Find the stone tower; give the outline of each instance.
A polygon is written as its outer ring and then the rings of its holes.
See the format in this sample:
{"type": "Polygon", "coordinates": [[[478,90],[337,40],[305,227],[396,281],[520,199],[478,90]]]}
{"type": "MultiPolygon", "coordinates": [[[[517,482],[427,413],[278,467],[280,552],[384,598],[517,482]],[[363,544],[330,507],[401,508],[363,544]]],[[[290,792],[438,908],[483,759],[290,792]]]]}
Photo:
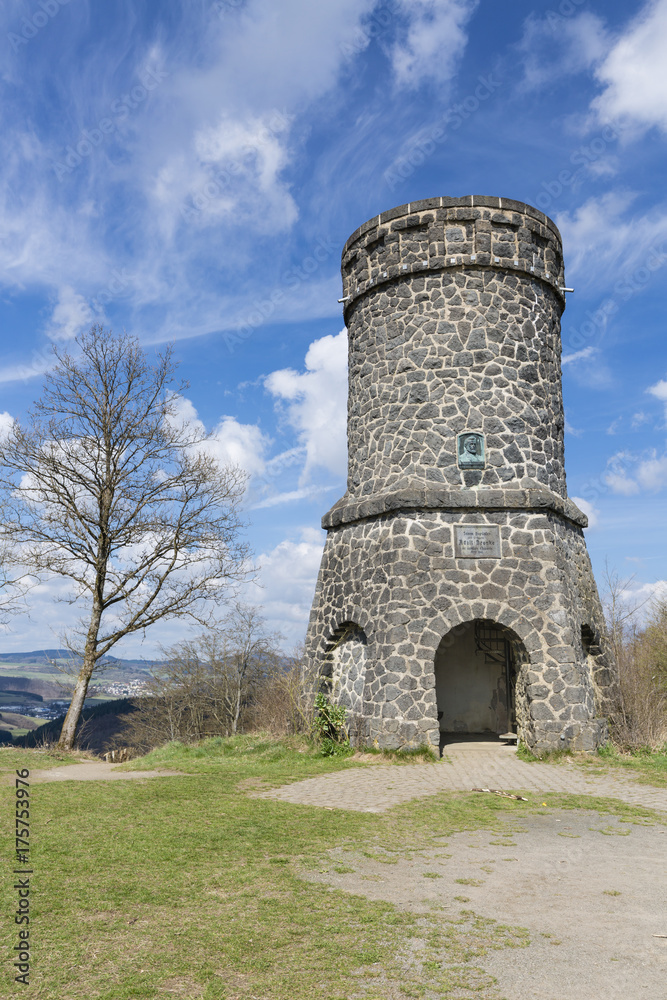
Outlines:
{"type": "Polygon", "coordinates": [[[606,654],[603,617],[583,534],[587,519],[566,494],[559,321],[565,305],[562,241],[554,222],[531,206],[507,199],[471,196],[430,199],[397,207],[365,223],[347,240],[342,257],[344,315],[349,332],[348,491],[322,519],[328,532],[309,625],[307,648],[334,700],[347,706],[353,740],[391,748],[440,743],[441,733],[514,732],[534,750],[562,747],[593,749],[606,739],[606,719],[615,685],[614,667],[606,654]]]}

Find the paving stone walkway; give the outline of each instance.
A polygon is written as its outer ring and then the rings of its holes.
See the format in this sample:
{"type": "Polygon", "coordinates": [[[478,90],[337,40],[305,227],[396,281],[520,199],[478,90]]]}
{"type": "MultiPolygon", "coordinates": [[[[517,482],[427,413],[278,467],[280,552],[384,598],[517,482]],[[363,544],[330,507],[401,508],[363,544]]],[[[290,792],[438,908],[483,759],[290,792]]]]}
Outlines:
{"type": "Polygon", "coordinates": [[[633,781],[623,773],[591,774],[570,761],[559,764],[528,763],[517,758],[515,747],[469,743],[445,747],[445,757],[437,763],[408,765],[377,765],[308,779],[277,789],[260,793],[258,797],[269,798],[300,804],[365,812],[382,812],[400,803],[446,791],[468,791],[481,787],[507,791],[554,792],[615,798],[627,803],[667,812],[667,790],[633,781]]]}

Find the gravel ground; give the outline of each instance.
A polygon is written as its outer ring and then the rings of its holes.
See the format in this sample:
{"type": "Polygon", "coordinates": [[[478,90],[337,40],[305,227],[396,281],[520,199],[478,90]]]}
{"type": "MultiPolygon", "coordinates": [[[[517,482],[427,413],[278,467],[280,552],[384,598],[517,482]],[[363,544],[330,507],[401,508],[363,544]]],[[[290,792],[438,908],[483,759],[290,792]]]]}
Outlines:
{"type": "Polygon", "coordinates": [[[354,872],[303,873],[303,877],[338,889],[420,912],[442,907],[441,919],[458,916],[463,908],[505,924],[527,928],[531,942],[529,947],[489,951],[484,958],[474,960],[497,979],[497,993],[488,994],[515,1000],[664,1000],[667,996],[667,938],[654,936],[667,934],[666,886],[667,862],[667,828],[660,825],[636,825],[594,812],[561,810],[513,819],[522,829],[508,837],[485,831],[459,833],[443,839],[442,847],[388,864],[339,850],[332,851],[332,866],[353,868],[354,872]]]}

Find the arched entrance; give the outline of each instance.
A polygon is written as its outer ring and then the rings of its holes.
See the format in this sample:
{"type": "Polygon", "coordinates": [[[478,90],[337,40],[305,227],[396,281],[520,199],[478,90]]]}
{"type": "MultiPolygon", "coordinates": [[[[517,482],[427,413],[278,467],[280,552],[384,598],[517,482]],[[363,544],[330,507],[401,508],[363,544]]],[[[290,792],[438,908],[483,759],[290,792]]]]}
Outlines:
{"type": "Polygon", "coordinates": [[[325,690],[335,702],[343,705],[352,713],[362,712],[366,665],[367,640],[364,630],[354,622],[347,622],[338,627],[329,641],[322,672],[325,690]]]}
{"type": "Polygon", "coordinates": [[[520,666],[528,660],[525,648],[516,635],[507,628],[493,621],[482,619],[476,619],[457,626],[445,635],[438,646],[435,657],[435,676],[438,717],[441,734],[495,734],[516,733],[516,679],[520,666]]]}
{"type": "Polygon", "coordinates": [[[366,736],[366,728],[363,715],[364,705],[364,692],[366,677],[367,639],[365,631],[356,622],[345,622],[337,628],[330,639],[324,660],[322,673],[323,689],[336,704],[343,705],[347,710],[346,723],[351,745],[362,744],[366,736]]]}

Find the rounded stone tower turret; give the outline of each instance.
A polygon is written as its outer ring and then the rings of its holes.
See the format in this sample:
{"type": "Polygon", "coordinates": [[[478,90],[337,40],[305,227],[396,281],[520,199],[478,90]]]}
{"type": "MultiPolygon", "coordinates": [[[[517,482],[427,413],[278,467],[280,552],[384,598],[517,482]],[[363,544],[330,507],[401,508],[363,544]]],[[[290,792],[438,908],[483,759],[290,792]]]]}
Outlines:
{"type": "Polygon", "coordinates": [[[440,742],[442,733],[513,732],[537,750],[565,745],[594,749],[606,736],[604,718],[616,680],[604,646],[603,619],[582,532],[587,519],[568,498],[565,482],[560,354],[560,318],[565,305],[562,242],[555,224],[535,208],[505,198],[434,198],[393,209],[365,223],[346,241],[342,261],[344,308],[349,337],[348,492],[322,519],[328,533],[309,627],[308,648],[335,700],[348,705],[354,739],[391,747],[440,742]]]}

